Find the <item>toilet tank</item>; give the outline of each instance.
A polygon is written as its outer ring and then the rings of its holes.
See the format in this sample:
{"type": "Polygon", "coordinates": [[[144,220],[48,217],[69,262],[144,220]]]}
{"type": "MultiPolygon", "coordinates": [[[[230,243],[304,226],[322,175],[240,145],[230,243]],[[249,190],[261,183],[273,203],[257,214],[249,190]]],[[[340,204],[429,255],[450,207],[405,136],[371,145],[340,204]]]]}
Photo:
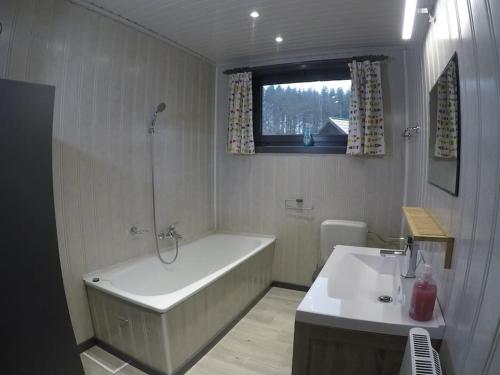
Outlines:
{"type": "Polygon", "coordinates": [[[366,222],[346,220],[326,220],[321,224],[320,235],[320,242],[322,263],[324,263],[331,254],[333,247],[336,245],[366,246],[367,228],[366,222]]]}

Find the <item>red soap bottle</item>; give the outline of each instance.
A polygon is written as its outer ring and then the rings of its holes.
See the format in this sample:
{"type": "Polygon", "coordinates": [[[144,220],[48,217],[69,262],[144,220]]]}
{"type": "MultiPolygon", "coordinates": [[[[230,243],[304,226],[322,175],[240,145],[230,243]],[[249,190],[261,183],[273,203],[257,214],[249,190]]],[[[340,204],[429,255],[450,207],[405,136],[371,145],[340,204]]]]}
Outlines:
{"type": "Polygon", "coordinates": [[[435,282],[432,277],[432,267],[426,264],[422,273],[418,279],[414,283],[409,314],[412,319],[419,321],[427,321],[432,319],[435,303],[437,296],[437,287],[435,282]]]}

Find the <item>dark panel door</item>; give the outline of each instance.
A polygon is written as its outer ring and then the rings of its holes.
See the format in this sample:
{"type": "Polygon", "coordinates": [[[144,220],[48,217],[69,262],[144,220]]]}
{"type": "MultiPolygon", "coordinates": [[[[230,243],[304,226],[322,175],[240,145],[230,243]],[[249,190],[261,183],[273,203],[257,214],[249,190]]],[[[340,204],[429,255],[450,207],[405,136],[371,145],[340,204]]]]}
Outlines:
{"type": "Polygon", "coordinates": [[[84,374],[78,353],[64,293],[56,232],[53,196],[52,163],[52,127],[55,87],[0,79],[0,200],[1,220],[0,224],[2,305],[1,334],[3,352],[0,364],[0,374],[21,374],[80,375],[84,374]]]}

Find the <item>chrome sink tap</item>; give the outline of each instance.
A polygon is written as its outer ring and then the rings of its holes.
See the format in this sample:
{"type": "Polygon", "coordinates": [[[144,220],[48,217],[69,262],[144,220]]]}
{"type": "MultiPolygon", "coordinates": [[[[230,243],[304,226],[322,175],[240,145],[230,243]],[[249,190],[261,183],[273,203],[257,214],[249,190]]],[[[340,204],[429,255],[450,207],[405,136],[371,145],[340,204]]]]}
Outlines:
{"type": "Polygon", "coordinates": [[[418,247],[414,242],[413,237],[409,236],[406,238],[405,250],[380,250],[380,255],[397,255],[406,256],[409,252],[410,256],[409,259],[408,268],[405,274],[400,274],[404,278],[415,278],[416,276],[415,272],[416,272],[418,257],[418,247]]]}

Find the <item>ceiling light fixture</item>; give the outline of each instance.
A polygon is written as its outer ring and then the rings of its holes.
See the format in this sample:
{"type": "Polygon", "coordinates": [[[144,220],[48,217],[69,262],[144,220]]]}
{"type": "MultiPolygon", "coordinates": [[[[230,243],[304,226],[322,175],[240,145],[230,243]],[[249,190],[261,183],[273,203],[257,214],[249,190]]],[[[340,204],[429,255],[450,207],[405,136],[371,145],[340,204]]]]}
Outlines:
{"type": "Polygon", "coordinates": [[[413,30],[414,21],[416,13],[416,10],[417,0],[406,0],[404,16],[404,22],[403,26],[402,39],[407,40],[411,39],[413,30]]]}
{"type": "Polygon", "coordinates": [[[276,43],[281,43],[283,42],[283,38],[282,37],[278,35],[275,39],[276,43]]]}
{"type": "Polygon", "coordinates": [[[251,17],[255,19],[256,18],[257,18],[261,15],[256,11],[252,11],[250,14],[251,17]]]}

